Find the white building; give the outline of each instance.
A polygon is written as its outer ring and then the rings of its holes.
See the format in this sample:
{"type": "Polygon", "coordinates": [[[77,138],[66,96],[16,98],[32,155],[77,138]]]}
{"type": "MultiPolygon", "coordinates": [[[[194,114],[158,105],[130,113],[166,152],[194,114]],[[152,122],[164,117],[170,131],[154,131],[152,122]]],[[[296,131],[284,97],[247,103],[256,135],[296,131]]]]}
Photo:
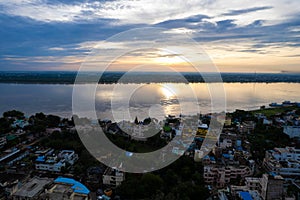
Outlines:
{"type": "Polygon", "coordinates": [[[272,125],[273,124],[272,120],[264,119],[263,120],[263,124],[266,125],[272,125]]]}
{"type": "Polygon", "coordinates": [[[56,172],[60,172],[64,166],[65,168],[67,164],[72,165],[78,160],[78,155],[72,150],[62,150],[58,155],[52,154],[53,155],[48,155],[38,156],[38,158],[36,160],[35,168],[38,170],[49,171],[56,172]]]}
{"type": "Polygon", "coordinates": [[[299,137],[300,137],[300,126],[284,126],[284,128],[283,132],[289,136],[290,138],[299,137]]]}
{"type": "Polygon", "coordinates": [[[266,169],[270,171],[283,176],[286,177],[300,176],[300,149],[296,149],[293,147],[288,147],[284,148],[274,148],[274,150],[270,150],[266,151],[266,154],[264,160],[264,165],[266,169]]]}
{"type": "Polygon", "coordinates": [[[74,153],[76,152],[72,150],[63,150],[58,154],[58,158],[63,159],[71,165],[75,165],[74,164],[78,159],[78,155],[74,153]]]}
{"type": "Polygon", "coordinates": [[[125,179],[125,177],[124,173],[116,169],[112,168],[110,168],[108,167],[105,171],[103,175],[103,184],[105,185],[109,185],[115,187],[121,185],[122,181],[126,180],[125,179]]]}
{"type": "Polygon", "coordinates": [[[224,138],[221,142],[220,139],[218,143],[220,144],[218,144],[219,146],[220,147],[224,149],[231,147],[232,147],[232,140],[230,139],[225,138],[225,140],[224,138]]]}
{"type": "Polygon", "coordinates": [[[251,190],[255,190],[259,191],[260,185],[260,179],[262,178],[250,177],[246,177],[245,180],[245,184],[246,182],[247,189],[251,190]]]}

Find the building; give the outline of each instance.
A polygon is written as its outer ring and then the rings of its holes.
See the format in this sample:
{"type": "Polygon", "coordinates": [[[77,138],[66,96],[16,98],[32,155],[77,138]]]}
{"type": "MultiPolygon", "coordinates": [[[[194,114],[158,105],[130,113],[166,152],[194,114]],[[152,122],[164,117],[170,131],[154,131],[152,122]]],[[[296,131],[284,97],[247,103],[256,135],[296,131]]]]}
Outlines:
{"type": "Polygon", "coordinates": [[[23,129],[24,127],[30,125],[26,120],[21,120],[17,119],[19,120],[15,120],[11,126],[14,128],[18,128],[18,127],[23,129]]]}
{"type": "Polygon", "coordinates": [[[284,126],[283,132],[291,138],[300,137],[300,126],[284,126]]]}
{"type": "MultiPolygon", "coordinates": [[[[199,162],[202,161],[203,153],[203,151],[196,149],[194,152],[194,160],[195,162],[199,162]]],[[[205,157],[205,160],[208,160],[206,158],[208,157],[205,157]]]]}
{"type": "Polygon", "coordinates": [[[27,200],[44,199],[40,196],[45,192],[45,188],[51,184],[53,180],[48,178],[45,178],[35,177],[31,179],[18,189],[16,192],[12,194],[12,199],[15,200],[27,200]]]}
{"type": "Polygon", "coordinates": [[[246,182],[247,189],[252,190],[260,191],[258,190],[260,190],[260,186],[261,178],[250,177],[246,177],[245,180],[245,184],[246,182]]]}
{"type": "Polygon", "coordinates": [[[241,179],[251,175],[252,174],[250,168],[247,166],[241,166],[237,167],[231,166],[216,166],[210,165],[212,166],[204,166],[204,180],[207,184],[214,185],[215,185],[220,188],[225,186],[229,184],[232,180],[241,180],[241,179]]]}
{"type": "Polygon", "coordinates": [[[60,177],[56,179],[55,179],[53,184],[46,191],[46,199],[51,200],[59,200],[57,199],[64,200],[90,200],[89,195],[90,191],[81,183],[73,179],[69,178],[60,177]]]}
{"type": "Polygon", "coordinates": [[[257,191],[253,191],[249,190],[250,191],[241,191],[237,192],[237,195],[239,199],[244,200],[260,200],[261,198],[258,192],[257,191]]]}
{"type": "Polygon", "coordinates": [[[258,190],[251,190],[246,186],[248,185],[240,186],[234,185],[230,185],[229,188],[231,195],[232,198],[230,199],[247,200],[260,200],[263,198],[261,198],[258,190]]]}
{"type": "Polygon", "coordinates": [[[249,168],[250,168],[252,173],[256,172],[255,171],[255,165],[256,167],[255,162],[254,160],[249,160],[248,163],[249,168]]]}
{"type": "Polygon", "coordinates": [[[218,142],[218,146],[222,148],[225,148],[237,146],[237,143],[240,143],[239,147],[240,145],[241,147],[241,136],[234,133],[228,132],[224,132],[226,133],[222,133],[219,138],[218,142]]]}
{"type": "Polygon", "coordinates": [[[226,116],[225,118],[224,125],[227,126],[231,126],[232,122],[232,121],[231,117],[226,116]]]}
{"type": "Polygon", "coordinates": [[[233,197],[237,197],[234,199],[243,199],[248,200],[252,199],[259,200],[261,199],[266,200],[276,200],[283,199],[284,195],[284,181],[283,177],[274,173],[269,173],[271,174],[264,174],[263,173],[262,178],[250,177],[246,177],[245,180],[245,185],[241,186],[235,185],[230,185],[230,190],[233,197]]]}
{"type": "Polygon", "coordinates": [[[51,134],[56,131],[59,132],[61,132],[61,128],[46,128],[46,132],[47,134],[51,134]]]}
{"type": "Polygon", "coordinates": [[[16,148],[11,148],[13,149],[8,149],[3,152],[0,158],[0,162],[4,162],[8,160],[10,160],[20,153],[21,150],[16,148]]]}
{"type": "Polygon", "coordinates": [[[263,174],[262,178],[248,177],[245,178],[245,184],[246,185],[242,186],[231,185],[230,188],[232,196],[236,197],[236,199],[244,199],[246,200],[251,199],[260,200],[258,199],[269,200],[276,200],[283,199],[284,195],[284,187],[283,185],[284,181],[283,177],[274,173],[269,173],[271,174],[263,174]]]}
{"type": "Polygon", "coordinates": [[[248,133],[252,132],[255,128],[256,127],[256,123],[253,121],[244,121],[246,122],[242,122],[242,123],[239,127],[240,134],[241,133],[248,133]]]}
{"type": "Polygon", "coordinates": [[[207,124],[205,124],[200,121],[198,125],[197,134],[196,132],[196,137],[198,137],[204,139],[205,139],[206,136],[208,132],[208,128],[209,128],[207,124]]]}
{"type": "Polygon", "coordinates": [[[260,180],[260,193],[263,199],[264,200],[279,200],[283,199],[284,192],[284,188],[283,185],[284,181],[283,177],[274,173],[269,173],[271,174],[263,174],[262,178],[260,180]]]}
{"type": "Polygon", "coordinates": [[[17,191],[21,185],[22,181],[27,178],[27,176],[22,174],[0,173],[0,189],[3,189],[5,191],[5,195],[7,196],[12,194],[16,192],[18,192],[17,191]]]}
{"type": "Polygon", "coordinates": [[[230,139],[224,138],[226,139],[220,138],[218,142],[218,146],[221,148],[225,149],[231,147],[232,147],[232,140],[230,139]]]}
{"type": "Polygon", "coordinates": [[[74,165],[74,164],[78,159],[78,155],[72,150],[63,150],[57,154],[57,155],[53,153],[55,151],[51,150],[44,155],[38,156],[36,160],[35,167],[38,170],[48,171],[57,172],[61,172],[62,169],[68,165],[74,165]]]}
{"type": "Polygon", "coordinates": [[[264,119],[263,120],[263,124],[266,125],[272,125],[273,123],[273,121],[272,120],[264,119]]]}
{"type": "Polygon", "coordinates": [[[0,139],[0,148],[2,148],[6,143],[7,145],[7,141],[6,136],[1,136],[0,139]]]}
{"type": "Polygon", "coordinates": [[[274,172],[285,177],[295,177],[300,176],[300,149],[297,149],[293,147],[288,147],[284,148],[274,148],[274,150],[270,150],[266,151],[266,153],[263,164],[268,171],[273,172],[274,172]]]}
{"type": "Polygon", "coordinates": [[[74,165],[74,164],[78,159],[78,155],[74,153],[76,152],[72,150],[62,150],[58,155],[59,158],[65,160],[67,162],[69,163],[67,164],[73,165],[74,165]]]}
{"type": "Polygon", "coordinates": [[[108,167],[105,171],[103,175],[103,184],[105,185],[109,185],[115,187],[120,185],[122,181],[126,180],[125,179],[125,174],[122,172],[116,169],[112,168],[110,168],[108,167]]]}
{"type": "Polygon", "coordinates": [[[100,167],[91,167],[87,169],[87,182],[89,183],[96,184],[100,184],[101,179],[104,172],[104,170],[100,167]]]}

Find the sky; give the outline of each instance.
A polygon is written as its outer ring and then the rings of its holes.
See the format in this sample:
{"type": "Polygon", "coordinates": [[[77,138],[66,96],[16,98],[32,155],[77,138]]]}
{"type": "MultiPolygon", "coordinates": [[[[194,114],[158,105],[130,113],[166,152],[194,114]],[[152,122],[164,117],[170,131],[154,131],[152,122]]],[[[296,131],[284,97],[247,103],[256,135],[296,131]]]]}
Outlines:
{"type": "MultiPolygon", "coordinates": [[[[95,49],[107,48],[116,49],[130,49],[136,46],[136,50],[116,59],[114,70],[127,71],[131,65],[164,67],[166,65],[176,66],[179,71],[188,71],[182,58],[177,52],[170,52],[159,49],[138,49],[141,42],[145,44],[151,44],[156,39],[148,37],[138,44],[130,38],[110,41],[109,38],[124,31],[128,31],[146,27],[162,28],[167,36],[175,41],[173,45],[186,49],[192,49],[188,45],[180,44],[182,34],[191,38],[203,49],[220,72],[282,72],[287,73],[300,71],[300,0],[263,0],[259,1],[247,0],[233,0],[229,1],[219,0],[113,0],[105,1],[73,0],[0,0],[0,71],[35,71],[78,70],[95,49]]],[[[112,57],[99,53],[95,58],[100,62],[112,57]]]]}

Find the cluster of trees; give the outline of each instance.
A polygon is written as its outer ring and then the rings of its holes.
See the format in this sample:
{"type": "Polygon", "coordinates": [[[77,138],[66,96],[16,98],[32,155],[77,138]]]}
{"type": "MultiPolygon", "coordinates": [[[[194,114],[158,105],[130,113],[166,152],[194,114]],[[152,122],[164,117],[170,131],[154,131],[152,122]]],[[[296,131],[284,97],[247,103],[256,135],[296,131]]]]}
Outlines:
{"type": "Polygon", "coordinates": [[[9,117],[13,118],[22,119],[24,118],[24,113],[21,112],[16,110],[13,110],[5,112],[3,114],[4,119],[5,118],[11,118],[9,117]]]}
{"type": "Polygon", "coordinates": [[[36,113],[36,114],[30,117],[29,120],[29,121],[31,125],[29,126],[29,130],[35,133],[38,133],[45,132],[46,128],[51,127],[58,127],[60,123],[61,120],[60,117],[52,115],[46,115],[43,113],[36,113]]]}
{"type": "Polygon", "coordinates": [[[0,132],[1,134],[6,133],[8,133],[11,129],[12,131],[11,122],[12,124],[11,120],[10,120],[7,118],[1,117],[0,120],[0,132]]]}
{"type": "Polygon", "coordinates": [[[45,138],[40,142],[42,146],[49,147],[59,150],[68,149],[73,149],[77,152],[80,152],[85,149],[84,145],[81,142],[79,137],[77,133],[74,133],[64,130],[62,132],[56,131],[53,132],[49,137],[45,138]]]}
{"type": "Polygon", "coordinates": [[[292,141],[289,137],[289,136],[283,133],[283,129],[273,126],[268,127],[259,123],[258,123],[255,129],[253,134],[248,135],[247,138],[251,144],[251,148],[252,154],[255,159],[263,160],[263,159],[265,155],[265,151],[268,150],[272,149],[276,147],[284,147],[292,145],[292,141]]]}
{"type": "Polygon", "coordinates": [[[209,196],[209,190],[205,187],[202,176],[203,172],[203,168],[200,163],[195,163],[191,158],[187,157],[182,157],[169,166],[165,168],[155,172],[143,174],[127,174],[126,179],[116,190],[116,193],[122,197],[122,199],[163,199],[172,200],[207,199],[209,196]]]}
{"type": "MultiPolygon", "coordinates": [[[[43,132],[48,128],[54,127],[58,127],[61,123],[69,125],[74,125],[73,121],[66,118],[62,119],[58,116],[52,115],[45,115],[45,114],[41,112],[42,113],[37,113],[34,115],[30,116],[28,120],[29,124],[27,127],[24,127],[24,130],[30,131],[35,133],[39,133],[43,132]]],[[[0,118],[0,131],[1,133],[5,133],[9,132],[13,129],[11,125],[14,121],[15,120],[21,120],[25,119],[24,113],[19,111],[13,110],[11,110],[3,113],[3,117],[0,118]]]]}
{"type": "Polygon", "coordinates": [[[138,124],[149,125],[151,122],[152,121],[150,117],[146,118],[142,121],[139,121],[137,117],[137,115],[134,121],[134,122],[137,126],[138,124]]]}
{"type": "Polygon", "coordinates": [[[102,164],[90,154],[83,145],[77,132],[72,132],[65,130],[64,130],[60,132],[59,131],[55,131],[48,137],[40,141],[40,144],[43,146],[52,148],[57,150],[70,149],[74,150],[75,152],[79,154],[79,159],[77,163],[75,164],[74,169],[74,173],[76,176],[80,176],[85,174],[87,169],[92,166],[98,166],[102,164]]]}
{"type": "Polygon", "coordinates": [[[11,131],[12,129],[11,125],[15,119],[24,119],[24,113],[20,112],[21,111],[11,110],[13,111],[8,111],[3,113],[3,115],[0,119],[0,134],[7,133],[11,131]]]}
{"type": "MultiPolygon", "coordinates": [[[[251,144],[251,151],[254,159],[264,160],[263,159],[265,155],[265,151],[272,149],[276,147],[282,147],[289,146],[293,144],[293,140],[289,138],[286,134],[283,133],[283,128],[278,126],[274,126],[264,125],[262,119],[258,120],[255,116],[256,113],[262,113],[271,118],[276,117],[273,115],[278,113],[282,116],[287,112],[291,111],[295,109],[295,107],[287,107],[285,108],[269,108],[260,110],[252,111],[237,110],[230,114],[233,122],[237,121],[241,122],[246,121],[252,121],[256,122],[256,126],[252,134],[247,134],[247,139],[251,144]]],[[[300,110],[298,109],[295,114],[300,113],[300,110]]],[[[298,145],[295,142],[294,145],[298,145]]]]}
{"type": "Polygon", "coordinates": [[[132,152],[143,153],[147,152],[151,152],[161,148],[165,146],[166,145],[166,141],[165,140],[160,138],[160,133],[158,133],[151,137],[147,138],[147,141],[139,141],[131,140],[130,137],[124,137],[120,135],[113,135],[108,133],[108,134],[105,135],[109,138],[109,140],[117,146],[125,150],[132,152]]]}

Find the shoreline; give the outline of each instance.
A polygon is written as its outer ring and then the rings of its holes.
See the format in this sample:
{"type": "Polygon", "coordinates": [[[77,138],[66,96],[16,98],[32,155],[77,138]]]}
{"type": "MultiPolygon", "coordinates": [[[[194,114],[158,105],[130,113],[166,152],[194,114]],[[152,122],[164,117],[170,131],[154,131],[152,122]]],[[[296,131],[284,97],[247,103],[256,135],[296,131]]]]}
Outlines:
{"type": "Polygon", "coordinates": [[[178,74],[170,73],[158,73],[136,72],[127,74],[123,72],[105,72],[100,76],[99,72],[82,72],[79,79],[76,82],[77,72],[0,72],[0,83],[7,84],[55,84],[70,85],[75,83],[78,84],[92,84],[96,82],[99,84],[113,84],[120,83],[124,84],[135,83],[207,83],[277,83],[300,83],[300,74],[274,73],[222,73],[218,74],[204,73],[200,74],[194,73],[182,73],[178,74]]]}

